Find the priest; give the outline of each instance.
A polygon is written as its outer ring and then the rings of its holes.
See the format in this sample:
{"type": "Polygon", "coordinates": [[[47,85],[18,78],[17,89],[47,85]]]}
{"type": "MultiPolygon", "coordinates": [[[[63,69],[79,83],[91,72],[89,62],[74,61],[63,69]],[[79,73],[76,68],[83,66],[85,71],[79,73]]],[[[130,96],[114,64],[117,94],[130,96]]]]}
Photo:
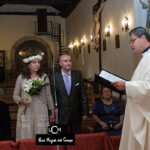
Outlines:
{"type": "Polygon", "coordinates": [[[125,90],[126,92],[127,97],[127,101],[125,113],[125,117],[124,121],[122,135],[119,150],[150,150],[150,36],[144,27],[136,27],[129,32],[130,38],[130,46],[132,49],[134,53],[141,54],[142,58],[139,63],[132,77],[131,81],[120,81],[112,82],[112,85],[118,89],[119,90],[125,90]]]}

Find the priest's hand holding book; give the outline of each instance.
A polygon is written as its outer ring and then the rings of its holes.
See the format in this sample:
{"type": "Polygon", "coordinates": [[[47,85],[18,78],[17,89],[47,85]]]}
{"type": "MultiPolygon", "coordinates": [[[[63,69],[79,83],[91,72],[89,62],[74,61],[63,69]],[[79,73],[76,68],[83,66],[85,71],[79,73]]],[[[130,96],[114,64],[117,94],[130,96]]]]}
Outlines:
{"type": "Polygon", "coordinates": [[[124,91],[125,89],[125,85],[126,81],[120,80],[122,81],[115,81],[110,83],[117,89],[121,91],[124,91]]]}
{"type": "Polygon", "coordinates": [[[121,92],[123,91],[124,93],[126,80],[110,72],[103,69],[102,69],[99,74],[98,77],[96,76],[98,78],[95,78],[99,81],[96,81],[101,83],[99,84],[103,84],[102,85],[107,87],[115,91],[117,90],[117,92],[121,92]]]}

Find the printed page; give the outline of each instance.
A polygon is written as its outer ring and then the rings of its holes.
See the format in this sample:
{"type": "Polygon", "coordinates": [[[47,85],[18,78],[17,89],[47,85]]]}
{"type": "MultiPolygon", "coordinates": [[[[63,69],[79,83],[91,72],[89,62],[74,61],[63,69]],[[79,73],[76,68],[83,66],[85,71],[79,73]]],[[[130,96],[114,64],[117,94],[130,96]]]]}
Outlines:
{"type": "Polygon", "coordinates": [[[121,80],[125,81],[125,80],[117,76],[115,76],[115,75],[108,72],[104,70],[102,70],[99,75],[99,77],[105,78],[104,79],[109,81],[112,82],[121,80]]]}

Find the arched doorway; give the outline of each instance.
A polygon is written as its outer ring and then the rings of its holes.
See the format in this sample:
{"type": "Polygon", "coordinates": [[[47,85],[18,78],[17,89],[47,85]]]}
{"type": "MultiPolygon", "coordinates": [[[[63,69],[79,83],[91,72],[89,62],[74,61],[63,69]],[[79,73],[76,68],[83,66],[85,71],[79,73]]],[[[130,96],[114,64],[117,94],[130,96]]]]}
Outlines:
{"type": "Polygon", "coordinates": [[[11,51],[12,61],[12,69],[16,71],[17,75],[18,74],[20,73],[22,69],[24,64],[23,65],[22,59],[27,55],[31,53],[34,53],[39,54],[43,56],[42,64],[42,68],[44,72],[49,73],[47,72],[51,72],[52,64],[52,58],[53,58],[51,50],[48,44],[41,38],[32,36],[27,36],[29,37],[25,37],[17,41],[14,45],[11,51]]]}
{"type": "Polygon", "coordinates": [[[17,70],[23,67],[24,65],[22,61],[22,59],[26,56],[30,54],[35,54],[35,53],[43,56],[42,65],[44,68],[45,70],[48,66],[48,60],[47,55],[48,57],[47,51],[46,51],[44,46],[40,43],[36,41],[30,40],[24,42],[18,46],[15,52],[15,65],[17,69],[17,70]]]}

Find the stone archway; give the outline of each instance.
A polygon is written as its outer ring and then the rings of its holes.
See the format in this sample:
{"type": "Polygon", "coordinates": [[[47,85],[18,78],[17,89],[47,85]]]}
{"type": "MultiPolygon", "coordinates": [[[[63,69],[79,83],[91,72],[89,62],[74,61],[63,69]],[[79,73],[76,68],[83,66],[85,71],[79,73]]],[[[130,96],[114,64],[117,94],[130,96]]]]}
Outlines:
{"type": "Polygon", "coordinates": [[[27,49],[31,51],[35,51],[36,48],[36,51],[41,50],[42,53],[44,53],[43,59],[44,57],[43,62],[44,70],[48,70],[45,72],[49,72],[49,70],[51,70],[52,63],[53,57],[52,52],[49,46],[42,38],[34,36],[27,36],[22,38],[17,41],[16,42],[13,46],[11,50],[11,66],[12,70],[17,70],[15,71],[20,72],[20,70],[22,67],[22,58],[19,53],[20,51],[24,52],[27,49]]]}

